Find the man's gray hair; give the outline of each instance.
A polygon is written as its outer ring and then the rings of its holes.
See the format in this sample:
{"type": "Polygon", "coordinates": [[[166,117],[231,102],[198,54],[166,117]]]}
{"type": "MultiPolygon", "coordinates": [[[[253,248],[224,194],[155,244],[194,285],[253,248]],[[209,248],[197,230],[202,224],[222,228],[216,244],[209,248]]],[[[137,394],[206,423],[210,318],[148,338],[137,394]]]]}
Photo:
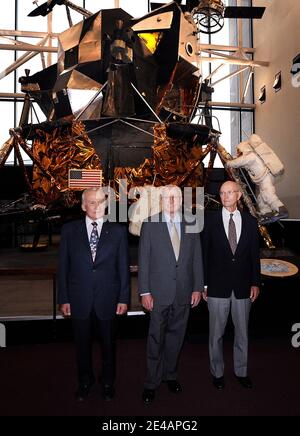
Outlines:
{"type": "Polygon", "coordinates": [[[182,192],[180,188],[176,185],[170,184],[163,186],[160,188],[162,196],[164,195],[168,195],[170,192],[171,191],[177,191],[180,196],[182,197],[182,192]]]}
{"type": "Polygon", "coordinates": [[[86,193],[91,191],[95,191],[93,192],[97,191],[101,192],[102,190],[101,188],[97,187],[90,187],[92,188],[88,188],[84,190],[82,194],[81,203],[84,204],[85,200],[86,193]]]}

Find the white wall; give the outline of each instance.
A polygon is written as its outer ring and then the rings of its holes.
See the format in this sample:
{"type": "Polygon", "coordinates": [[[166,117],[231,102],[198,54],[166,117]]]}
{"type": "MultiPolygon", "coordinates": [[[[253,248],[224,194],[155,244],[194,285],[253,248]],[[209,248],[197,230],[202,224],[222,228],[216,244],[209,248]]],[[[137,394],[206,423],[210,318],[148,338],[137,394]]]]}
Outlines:
{"type": "Polygon", "coordinates": [[[280,198],[289,209],[291,218],[300,218],[300,87],[296,88],[292,86],[292,76],[290,72],[293,58],[300,52],[300,0],[254,0],[254,6],[267,6],[265,14],[262,20],[254,20],[254,35],[255,59],[269,61],[271,65],[267,68],[255,68],[255,101],[257,105],[256,116],[256,131],[266,142],[270,144],[276,153],[284,163],[286,171],[284,175],[277,185],[277,191],[280,198]],[[276,94],[272,87],[275,76],[280,70],[282,74],[282,89],[276,94]],[[265,85],[267,89],[267,102],[261,105],[258,99],[260,88],[265,85]]]}

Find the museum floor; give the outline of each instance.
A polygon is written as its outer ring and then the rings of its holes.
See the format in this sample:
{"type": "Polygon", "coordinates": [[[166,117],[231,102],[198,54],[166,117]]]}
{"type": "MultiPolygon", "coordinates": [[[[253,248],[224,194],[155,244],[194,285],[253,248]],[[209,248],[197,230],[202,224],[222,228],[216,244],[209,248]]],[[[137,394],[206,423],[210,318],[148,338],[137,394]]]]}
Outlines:
{"type": "MultiPolygon", "coordinates": [[[[226,386],[224,391],[217,391],[212,385],[208,366],[207,339],[204,335],[201,340],[196,342],[186,341],[180,363],[179,379],[183,386],[183,392],[179,395],[170,393],[164,383],[159,389],[152,405],[146,406],[142,403],[141,396],[145,371],[145,363],[146,343],[145,338],[135,339],[118,339],[116,397],[112,402],[105,402],[101,397],[100,386],[96,385],[90,397],[83,403],[77,403],[75,399],[75,374],[73,349],[71,341],[42,344],[32,344],[12,346],[0,349],[0,364],[1,378],[0,385],[1,397],[0,416],[7,416],[129,416],[256,416],[300,416],[299,397],[300,381],[299,377],[300,357],[300,348],[294,349],[291,345],[290,336],[252,338],[250,349],[250,367],[249,372],[254,384],[253,390],[245,389],[238,384],[232,373],[232,350],[229,338],[225,341],[225,357],[227,364],[225,371],[226,386]]],[[[99,362],[98,354],[94,362],[99,362]]]]}

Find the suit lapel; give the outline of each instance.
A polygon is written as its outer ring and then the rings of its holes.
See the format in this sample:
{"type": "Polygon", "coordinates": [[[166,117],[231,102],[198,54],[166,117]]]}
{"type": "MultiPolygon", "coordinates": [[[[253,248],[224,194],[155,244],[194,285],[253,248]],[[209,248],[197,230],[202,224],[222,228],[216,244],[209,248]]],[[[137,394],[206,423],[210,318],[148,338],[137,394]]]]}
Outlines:
{"type": "Polygon", "coordinates": [[[95,261],[97,260],[104,248],[106,243],[109,236],[110,230],[110,224],[108,221],[104,221],[102,227],[100,237],[98,242],[96,256],[95,261]]]}
{"type": "Polygon", "coordinates": [[[169,248],[170,253],[172,253],[171,256],[172,254],[175,260],[175,256],[171,240],[169,232],[167,223],[164,218],[164,214],[160,214],[159,219],[159,224],[161,228],[162,240],[164,241],[164,245],[169,248]]]}
{"type": "MultiPolygon", "coordinates": [[[[80,243],[81,244],[82,244],[85,250],[84,251],[88,253],[89,258],[92,260],[92,257],[91,250],[86,227],[86,223],[85,220],[83,220],[79,222],[79,223],[77,231],[80,243]]],[[[100,237],[98,242],[96,256],[95,260],[96,260],[106,243],[110,231],[109,226],[109,222],[105,221],[102,226],[100,237]]]]}
{"type": "Polygon", "coordinates": [[[237,251],[240,251],[244,244],[246,239],[247,233],[245,226],[246,227],[245,217],[243,213],[241,213],[241,233],[236,250],[235,254],[239,252],[237,251]]]}
{"type": "Polygon", "coordinates": [[[162,222],[161,225],[163,238],[165,241],[166,246],[168,247],[170,252],[171,252],[175,259],[175,257],[174,252],[170,236],[168,229],[167,223],[166,222],[162,222]]]}
{"type": "Polygon", "coordinates": [[[221,209],[218,214],[218,222],[216,228],[219,228],[220,230],[220,240],[229,251],[232,256],[232,253],[228,238],[226,232],[224,225],[222,213],[222,209],[221,209]]]}
{"type": "MultiPolygon", "coordinates": [[[[170,250],[175,260],[176,260],[175,255],[172,244],[171,239],[169,232],[167,223],[164,220],[162,214],[162,222],[161,222],[163,237],[165,241],[165,243],[169,246],[169,250],[170,250]]],[[[181,220],[180,226],[181,230],[180,241],[180,246],[178,259],[178,263],[180,259],[181,258],[184,247],[185,237],[185,231],[184,233],[185,227],[185,223],[181,220]]]]}
{"type": "Polygon", "coordinates": [[[85,250],[89,255],[92,259],[91,253],[91,250],[89,242],[88,236],[85,219],[79,222],[77,231],[80,243],[81,244],[82,244],[85,249],[85,250]]]}
{"type": "Polygon", "coordinates": [[[180,240],[180,247],[178,261],[179,263],[180,258],[183,256],[185,244],[186,239],[185,228],[185,224],[186,224],[182,219],[180,226],[181,231],[180,240]]]}

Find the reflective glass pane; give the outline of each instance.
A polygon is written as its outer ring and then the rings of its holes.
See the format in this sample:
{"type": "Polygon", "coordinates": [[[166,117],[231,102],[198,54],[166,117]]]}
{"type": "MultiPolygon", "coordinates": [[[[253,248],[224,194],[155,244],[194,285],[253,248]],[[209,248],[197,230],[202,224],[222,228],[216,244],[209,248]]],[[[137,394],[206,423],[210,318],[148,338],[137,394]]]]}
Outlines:
{"type": "Polygon", "coordinates": [[[3,29],[14,29],[15,25],[15,4],[13,0],[9,0],[9,6],[7,7],[3,7],[1,8],[0,21],[0,28],[3,29]]]}
{"type": "Polygon", "coordinates": [[[113,0],[86,0],[85,3],[85,8],[88,10],[92,12],[96,12],[103,9],[110,9],[115,7],[115,1],[113,0]]]}
{"type": "Polygon", "coordinates": [[[12,51],[3,50],[2,52],[1,50],[1,58],[0,77],[2,77],[0,80],[0,92],[4,92],[6,93],[10,92],[14,92],[14,73],[12,72],[5,76],[5,74],[9,71],[7,71],[9,66],[14,63],[14,52],[12,51]]]}
{"type": "MultiPolygon", "coordinates": [[[[12,102],[1,101],[0,103],[1,107],[1,115],[5,114],[5,116],[1,116],[0,142],[0,148],[2,148],[5,142],[10,138],[9,131],[10,128],[14,127],[14,103],[12,102]]],[[[14,155],[12,152],[6,162],[6,164],[12,164],[14,159],[14,155]]]]}
{"type": "MultiPolygon", "coordinates": [[[[35,9],[36,6],[30,1],[18,1],[17,18],[17,29],[27,31],[38,31],[47,32],[47,17],[38,16],[36,17],[28,17],[28,15],[31,11],[35,9]]],[[[1,12],[2,14],[2,9],[1,12]]]]}
{"type": "Polygon", "coordinates": [[[148,1],[143,0],[139,0],[138,2],[135,0],[120,0],[120,7],[130,14],[134,17],[139,17],[144,15],[148,13],[148,1]]]}

